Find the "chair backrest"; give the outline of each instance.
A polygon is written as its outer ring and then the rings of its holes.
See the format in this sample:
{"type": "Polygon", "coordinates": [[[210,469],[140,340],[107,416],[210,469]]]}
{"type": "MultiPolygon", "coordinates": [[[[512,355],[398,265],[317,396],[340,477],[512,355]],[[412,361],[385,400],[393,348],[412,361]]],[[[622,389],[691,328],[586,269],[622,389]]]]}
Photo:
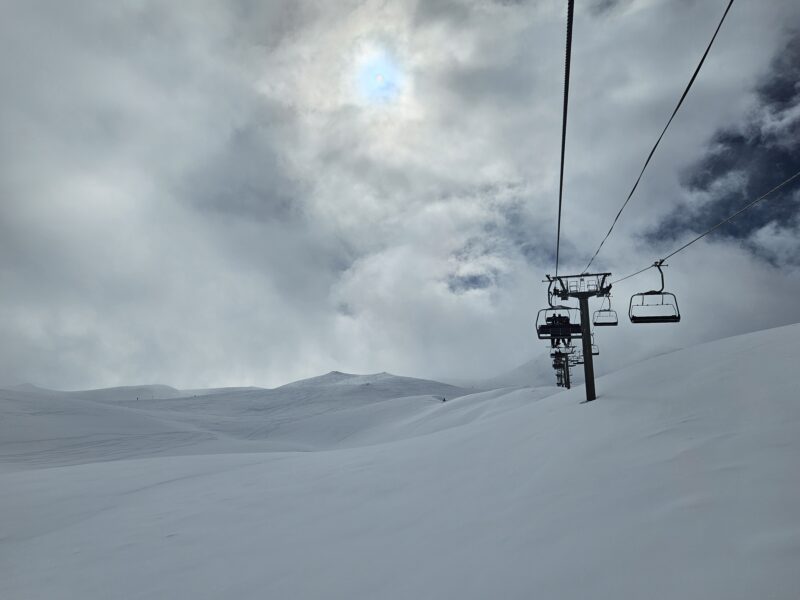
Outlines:
{"type": "Polygon", "coordinates": [[[593,313],[593,324],[596,326],[618,326],[618,316],[615,310],[609,309],[599,309],[593,313]]]}
{"type": "Polygon", "coordinates": [[[651,323],[675,323],[680,322],[680,313],[675,295],[668,292],[661,292],[652,291],[632,295],[629,306],[629,318],[631,322],[636,324],[651,323]]]}
{"type": "Polygon", "coordinates": [[[573,322],[569,314],[577,312],[576,309],[568,307],[554,307],[542,309],[537,313],[536,325],[537,337],[544,340],[557,339],[568,339],[580,337],[582,332],[580,323],[573,322]]]}

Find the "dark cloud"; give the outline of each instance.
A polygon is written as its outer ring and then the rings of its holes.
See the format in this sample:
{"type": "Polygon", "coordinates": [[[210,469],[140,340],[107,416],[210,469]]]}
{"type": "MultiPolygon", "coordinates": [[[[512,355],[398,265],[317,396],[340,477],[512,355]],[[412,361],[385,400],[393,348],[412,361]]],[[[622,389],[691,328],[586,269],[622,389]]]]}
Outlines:
{"type": "Polygon", "coordinates": [[[612,11],[622,5],[626,5],[630,4],[632,0],[594,0],[588,3],[588,9],[593,16],[599,16],[612,11]]]}
{"type": "Polygon", "coordinates": [[[266,115],[267,122],[250,121],[232,131],[218,152],[214,154],[183,177],[183,187],[178,192],[190,202],[203,209],[234,214],[246,219],[290,221],[302,217],[302,200],[308,193],[308,187],[292,175],[290,165],[284,164],[282,151],[277,141],[284,138],[280,131],[285,126],[286,114],[282,114],[266,115]]]}
{"type": "Polygon", "coordinates": [[[492,56],[498,59],[476,64],[450,64],[444,74],[444,81],[450,91],[473,105],[477,103],[491,104],[501,111],[503,105],[516,103],[518,99],[531,93],[535,84],[534,72],[527,67],[530,60],[529,54],[530,49],[525,43],[518,45],[516,51],[509,56],[492,56]]]}
{"type": "Polygon", "coordinates": [[[322,12],[312,3],[298,2],[294,0],[273,0],[266,2],[259,0],[236,0],[228,3],[231,8],[235,30],[235,37],[230,38],[230,43],[235,44],[243,39],[258,48],[272,49],[290,39],[322,16],[322,12]]]}
{"type": "Polygon", "coordinates": [[[493,277],[484,274],[472,275],[451,276],[448,281],[448,286],[451,292],[456,294],[471,290],[477,290],[489,288],[493,283],[493,277]]]}
{"type": "Polygon", "coordinates": [[[469,17],[472,8],[469,3],[458,0],[420,0],[416,5],[414,15],[414,22],[418,25],[427,25],[440,21],[446,21],[452,23],[458,23],[466,21],[469,17]]]}
{"type": "MultiPolygon", "coordinates": [[[[714,225],[800,170],[800,74],[800,36],[794,35],[778,52],[768,72],[756,90],[756,104],[745,121],[717,132],[712,138],[707,155],[684,173],[683,184],[691,200],[677,208],[649,237],[653,240],[672,240],[682,237],[687,232],[700,232],[714,225]]],[[[789,185],[746,213],[719,229],[714,235],[749,242],[752,235],[774,222],[783,228],[796,229],[800,220],[800,196],[797,185],[789,185]]],[[[753,249],[760,251],[758,243],[753,243],[753,249]]],[[[791,262],[800,263],[799,256],[791,262]]]]}

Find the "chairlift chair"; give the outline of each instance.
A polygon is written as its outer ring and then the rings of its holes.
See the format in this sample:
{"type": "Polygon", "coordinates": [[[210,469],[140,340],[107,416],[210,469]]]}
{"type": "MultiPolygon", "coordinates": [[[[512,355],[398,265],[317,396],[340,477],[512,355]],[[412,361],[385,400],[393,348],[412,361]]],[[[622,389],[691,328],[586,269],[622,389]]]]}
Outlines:
{"type": "Polygon", "coordinates": [[[664,291],[664,275],[662,269],[663,261],[657,261],[654,265],[659,271],[661,278],[661,289],[634,294],[631,298],[629,306],[629,319],[633,324],[652,323],[675,323],[680,322],[681,317],[676,296],[672,293],[664,291]]]}
{"type": "Polygon", "coordinates": [[[566,346],[568,347],[558,346],[560,347],[551,348],[550,347],[551,351],[549,355],[551,359],[558,360],[572,355],[575,346],[566,346]]]}
{"type": "Polygon", "coordinates": [[[578,315],[578,309],[566,306],[555,306],[549,308],[541,309],[537,315],[536,324],[537,338],[545,340],[559,339],[568,340],[581,337],[581,327],[578,315]]]}
{"type": "Polygon", "coordinates": [[[601,308],[593,312],[593,322],[594,326],[600,326],[604,327],[609,326],[618,326],[618,316],[616,311],[611,308],[610,294],[604,297],[608,300],[608,307],[604,309],[604,304],[601,304],[601,308]]]}

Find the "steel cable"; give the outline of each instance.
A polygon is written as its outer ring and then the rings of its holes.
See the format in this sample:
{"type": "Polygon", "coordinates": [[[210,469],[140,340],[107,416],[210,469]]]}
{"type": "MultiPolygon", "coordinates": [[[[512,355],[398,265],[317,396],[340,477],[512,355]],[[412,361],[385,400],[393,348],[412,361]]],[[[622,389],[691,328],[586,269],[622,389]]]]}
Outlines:
{"type": "Polygon", "coordinates": [[[583,272],[587,272],[613,230],[621,215],[631,199],[639,184],[645,171],[662,139],[685,99],[695,80],[703,64],[732,5],[734,0],[730,0],[705,51],[702,56],[693,74],[670,117],[647,157],[635,182],[627,197],[615,217],[608,231],[586,266],[583,272]]]}
{"type": "Polygon", "coordinates": [[[570,72],[572,36],[572,31],[574,0],[568,0],[567,26],[566,35],[565,76],[563,104],[562,133],[561,143],[560,170],[558,213],[555,274],[558,275],[558,271],[560,254],[560,241],[563,189],[565,154],[565,148],[567,125],[570,72]]]}
{"type": "MultiPolygon", "coordinates": [[[[754,206],[799,177],[800,177],[800,170],[793,175],[743,207],[725,219],[721,221],[665,256],[657,262],[663,262],[679,253],[701,239],[754,206]]],[[[612,285],[635,276],[648,270],[654,268],[654,264],[612,282],[612,285]]]]}

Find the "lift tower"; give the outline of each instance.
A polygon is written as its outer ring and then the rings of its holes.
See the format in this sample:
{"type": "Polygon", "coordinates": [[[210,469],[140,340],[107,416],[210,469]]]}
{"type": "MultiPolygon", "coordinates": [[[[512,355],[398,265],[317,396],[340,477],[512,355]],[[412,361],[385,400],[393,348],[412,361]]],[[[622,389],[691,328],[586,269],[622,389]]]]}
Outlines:
{"type": "Polygon", "coordinates": [[[581,337],[586,390],[586,402],[596,399],[593,363],[591,329],[591,322],[588,302],[590,297],[600,297],[607,296],[611,289],[611,284],[606,282],[611,273],[585,273],[578,275],[560,275],[553,277],[546,275],[548,283],[552,286],[553,294],[565,301],[571,298],[576,298],[579,303],[581,330],[581,337]]]}

